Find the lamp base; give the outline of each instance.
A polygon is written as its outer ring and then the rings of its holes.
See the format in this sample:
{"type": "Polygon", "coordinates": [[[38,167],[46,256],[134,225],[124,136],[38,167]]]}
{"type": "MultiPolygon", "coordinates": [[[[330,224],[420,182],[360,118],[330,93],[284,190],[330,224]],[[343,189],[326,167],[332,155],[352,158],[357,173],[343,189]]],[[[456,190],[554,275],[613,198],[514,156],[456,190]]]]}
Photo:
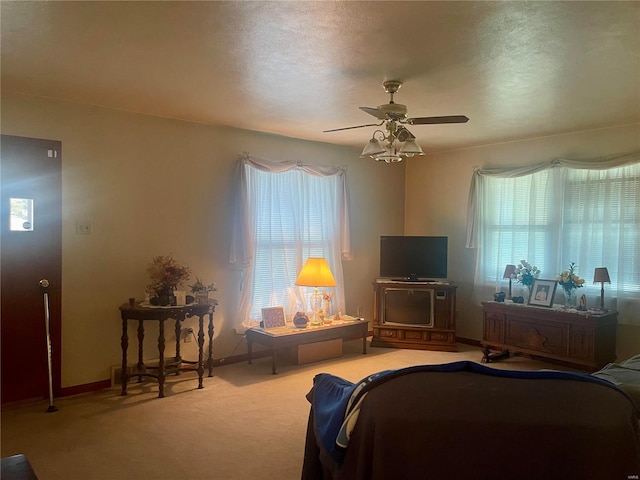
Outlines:
{"type": "Polygon", "coordinates": [[[310,307],[313,315],[311,321],[311,325],[323,325],[323,321],[320,315],[321,311],[322,311],[323,299],[317,287],[315,287],[313,292],[310,297],[310,307]]]}

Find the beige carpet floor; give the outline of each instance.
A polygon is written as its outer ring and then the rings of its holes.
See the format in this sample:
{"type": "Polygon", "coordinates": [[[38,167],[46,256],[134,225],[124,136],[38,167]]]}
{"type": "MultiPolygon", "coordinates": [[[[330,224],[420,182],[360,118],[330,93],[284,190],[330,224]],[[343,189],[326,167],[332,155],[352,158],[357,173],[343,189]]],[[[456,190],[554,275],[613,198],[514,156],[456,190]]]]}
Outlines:
{"type": "MultiPolygon", "coordinates": [[[[49,400],[33,401],[3,406],[1,414],[1,457],[22,453],[27,456],[40,480],[193,479],[300,479],[309,405],[305,397],[316,373],[327,372],[355,382],[376,371],[421,364],[436,364],[462,360],[480,361],[482,356],[479,348],[460,344],[458,353],[395,349],[370,348],[368,355],[361,355],[361,341],[345,342],[343,357],[304,365],[281,361],[278,375],[271,375],[271,358],[257,359],[252,365],[237,363],[216,368],[212,378],[205,377],[204,389],[197,390],[197,375],[192,372],[169,378],[165,398],[157,399],[157,385],[150,381],[129,386],[129,395],[121,397],[119,387],[55,400],[57,412],[45,413],[49,400]]],[[[528,370],[559,367],[521,357],[514,357],[491,365],[496,368],[528,370]]]]}

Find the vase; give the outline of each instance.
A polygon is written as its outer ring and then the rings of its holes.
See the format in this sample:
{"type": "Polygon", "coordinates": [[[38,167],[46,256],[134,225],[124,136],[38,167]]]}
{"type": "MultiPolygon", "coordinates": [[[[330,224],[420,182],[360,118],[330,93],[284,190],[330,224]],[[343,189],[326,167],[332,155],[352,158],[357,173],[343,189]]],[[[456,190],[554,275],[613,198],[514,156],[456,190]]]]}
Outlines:
{"type": "Polygon", "coordinates": [[[162,306],[170,306],[175,305],[174,287],[169,286],[164,288],[160,291],[158,296],[159,300],[159,304],[162,306]]]}
{"type": "Polygon", "coordinates": [[[575,308],[577,300],[576,299],[576,294],[575,289],[563,289],[563,291],[565,299],[565,305],[566,307],[575,308]]]}
{"type": "Polygon", "coordinates": [[[531,301],[533,286],[532,284],[528,284],[530,285],[527,285],[527,294],[528,292],[527,302],[527,304],[530,299],[531,301]]]}

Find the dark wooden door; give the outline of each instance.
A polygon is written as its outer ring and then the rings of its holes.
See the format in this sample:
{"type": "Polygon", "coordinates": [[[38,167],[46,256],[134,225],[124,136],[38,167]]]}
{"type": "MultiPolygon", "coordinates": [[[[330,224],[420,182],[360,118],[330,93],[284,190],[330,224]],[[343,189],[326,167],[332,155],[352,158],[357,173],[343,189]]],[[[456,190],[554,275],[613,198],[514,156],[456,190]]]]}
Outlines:
{"type": "Polygon", "coordinates": [[[48,396],[48,369],[44,295],[39,283],[41,279],[49,280],[50,285],[48,289],[52,351],[52,371],[54,395],[59,393],[61,382],[61,264],[62,250],[61,227],[61,143],[57,141],[34,139],[2,135],[0,141],[0,166],[1,206],[0,210],[1,236],[0,252],[1,268],[0,296],[1,310],[0,324],[1,332],[1,398],[3,403],[30,398],[48,396]]]}

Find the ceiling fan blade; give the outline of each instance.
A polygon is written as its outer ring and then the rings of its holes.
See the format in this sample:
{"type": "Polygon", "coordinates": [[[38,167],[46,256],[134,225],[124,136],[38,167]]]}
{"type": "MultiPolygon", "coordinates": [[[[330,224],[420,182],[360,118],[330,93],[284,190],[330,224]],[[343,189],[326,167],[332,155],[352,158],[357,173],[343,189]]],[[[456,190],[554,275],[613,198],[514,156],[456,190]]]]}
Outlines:
{"type": "Polygon", "coordinates": [[[382,124],[380,123],[376,123],[378,124],[370,124],[362,125],[347,127],[332,129],[323,131],[323,133],[333,132],[338,131],[352,129],[361,128],[365,127],[378,126],[382,124]]]}
{"type": "Polygon", "coordinates": [[[373,116],[382,120],[384,120],[387,118],[386,114],[385,114],[376,108],[368,107],[359,107],[361,110],[373,116]]]}
{"type": "Polygon", "coordinates": [[[454,116],[443,116],[427,117],[411,118],[407,119],[405,123],[408,123],[412,125],[431,124],[438,124],[461,123],[465,123],[469,121],[469,118],[463,115],[456,115],[454,116]]]}

